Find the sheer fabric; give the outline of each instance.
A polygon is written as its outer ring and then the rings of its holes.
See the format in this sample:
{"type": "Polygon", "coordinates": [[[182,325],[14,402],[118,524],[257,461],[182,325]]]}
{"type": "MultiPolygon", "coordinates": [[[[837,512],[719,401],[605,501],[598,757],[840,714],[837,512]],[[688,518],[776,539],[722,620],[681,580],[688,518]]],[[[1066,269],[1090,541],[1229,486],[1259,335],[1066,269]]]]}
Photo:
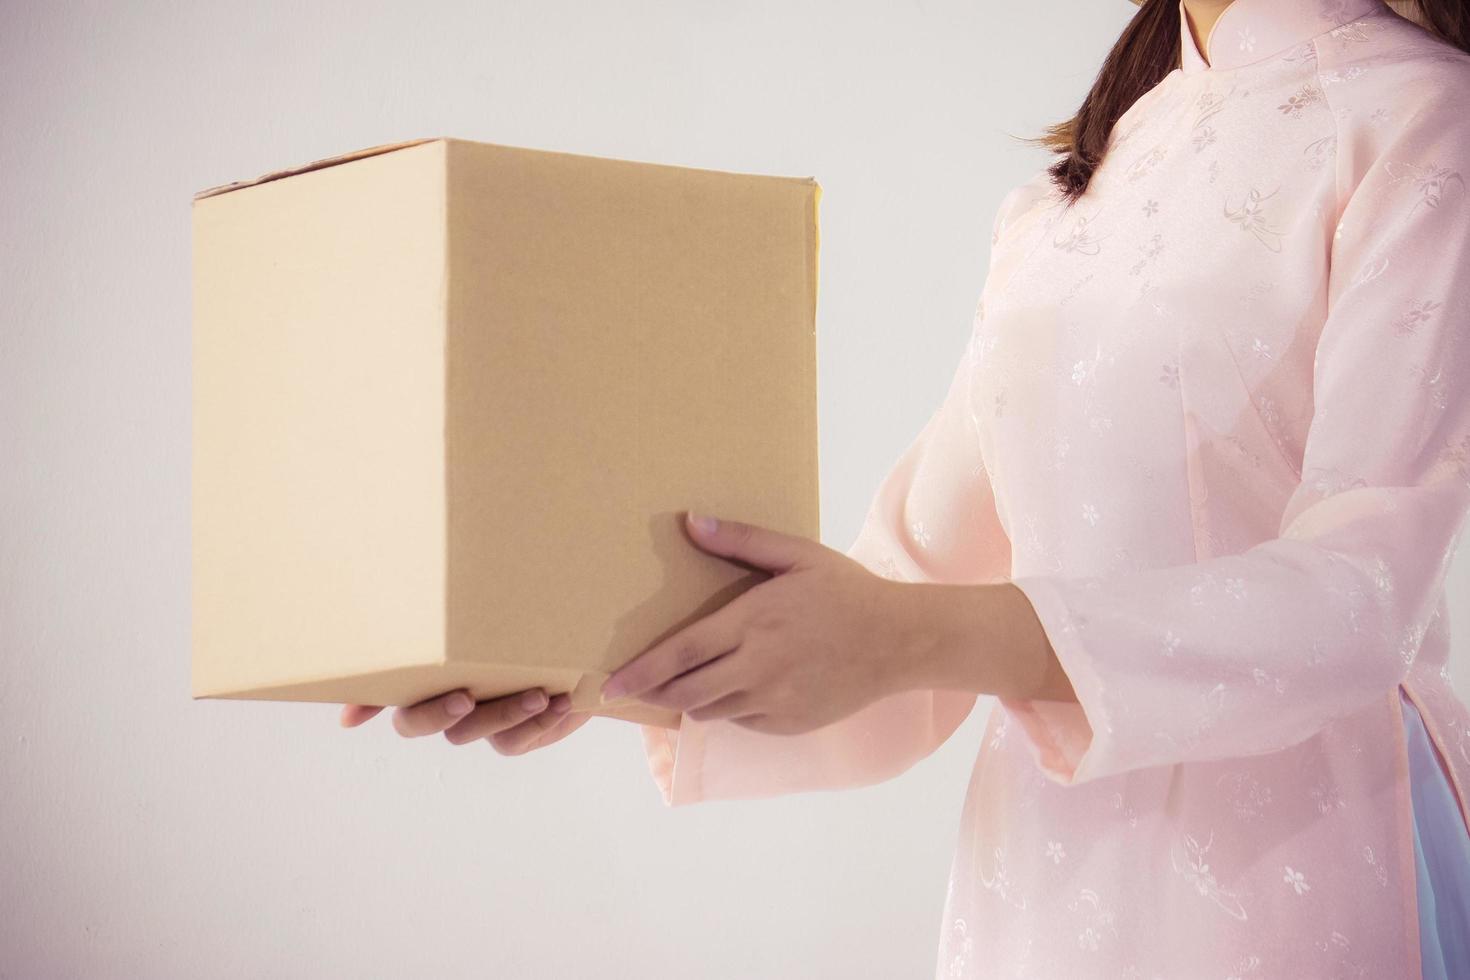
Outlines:
{"type": "Polygon", "coordinates": [[[1423,961],[1423,980],[1453,980],[1470,977],[1470,834],[1462,821],[1451,785],[1416,708],[1402,691],[1405,735],[1409,750],[1420,936],[1423,961]]]}
{"type": "MultiPolygon", "coordinates": [[[[1398,690],[1411,697],[1443,759],[1462,822],[1470,769],[1470,710],[1451,688],[1445,574],[1470,506],[1470,58],[1376,0],[1234,0],[1199,52],[1179,4],[1182,63],[1124,113],[1086,195],[1067,208],[1042,171],[1008,191],[995,214],[990,261],[968,345],[942,402],[884,480],[849,555],[892,580],[966,583],[1011,581],[1028,595],[1080,700],[983,699],[989,714],[968,787],[938,940],[937,977],[1117,979],[1422,976],[1411,765],[1398,690]]],[[[916,690],[890,696],[826,728],[796,737],[765,735],[719,720],[642,730],[651,773],[670,806],[866,786],[904,773],[949,738],[978,701],[966,691],[916,690]]]]}

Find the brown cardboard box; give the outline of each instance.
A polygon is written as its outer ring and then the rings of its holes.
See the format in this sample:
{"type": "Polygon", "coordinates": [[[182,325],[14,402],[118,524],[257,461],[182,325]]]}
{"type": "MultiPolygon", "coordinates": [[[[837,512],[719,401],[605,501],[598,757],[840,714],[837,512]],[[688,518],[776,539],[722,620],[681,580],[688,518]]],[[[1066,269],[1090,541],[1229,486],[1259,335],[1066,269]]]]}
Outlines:
{"type": "Polygon", "coordinates": [[[815,346],[819,186],[813,179],[731,173],[437,138],[379,146],[203,191],[193,198],[193,697],[407,705],[464,685],[480,700],[540,685],[551,694],[572,690],[574,709],[676,728],[681,716],[633,699],[599,706],[597,689],[613,669],[767,577],[697,550],[681,527],[686,508],[819,538],[815,346]]]}

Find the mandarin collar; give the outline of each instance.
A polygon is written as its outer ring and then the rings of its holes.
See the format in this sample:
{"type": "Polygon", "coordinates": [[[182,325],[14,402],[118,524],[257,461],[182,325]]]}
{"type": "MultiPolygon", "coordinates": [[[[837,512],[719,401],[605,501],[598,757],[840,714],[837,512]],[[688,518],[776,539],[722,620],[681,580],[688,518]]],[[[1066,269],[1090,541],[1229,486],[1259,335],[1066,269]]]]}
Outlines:
{"type": "Polygon", "coordinates": [[[1185,74],[1228,70],[1265,61],[1285,51],[1365,15],[1380,11],[1392,11],[1385,0],[1234,0],[1219,16],[1205,40],[1208,60],[1202,55],[1190,29],[1184,0],[1177,0],[1181,37],[1181,69],[1185,74]]]}

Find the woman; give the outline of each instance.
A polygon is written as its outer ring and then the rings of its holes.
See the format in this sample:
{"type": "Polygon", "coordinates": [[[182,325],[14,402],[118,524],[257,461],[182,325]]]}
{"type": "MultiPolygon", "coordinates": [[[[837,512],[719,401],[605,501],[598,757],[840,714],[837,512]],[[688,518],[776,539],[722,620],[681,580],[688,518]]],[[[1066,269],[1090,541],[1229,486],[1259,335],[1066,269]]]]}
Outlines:
{"type": "MultiPolygon", "coordinates": [[[[1470,7],[1462,0],[1425,0],[1397,11],[1381,0],[1147,0],[1113,49],[1077,117],[1045,139],[1061,157],[1006,195],[995,218],[991,261],[968,349],[940,406],[882,483],[857,541],[846,554],[750,525],[689,521],[691,540],[708,552],[771,571],[772,577],[633,660],[609,681],[610,692],[683,711],[680,730],[642,727],[651,770],[669,805],[869,785],[902,773],[947,740],[983,693],[996,696],[966,798],[940,939],[938,977],[1075,978],[1470,977],[1470,840],[1465,821],[1470,774],[1470,712],[1449,687],[1445,572],[1470,507],[1470,192],[1470,7]]],[[[458,692],[394,714],[404,735],[443,731],[454,743],[485,737],[507,755],[552,742],[587,719],[505,697],[476,707],[458,692]]],[[[343,724],[358,724],[376,709],[348,706],[343,724]]]]}

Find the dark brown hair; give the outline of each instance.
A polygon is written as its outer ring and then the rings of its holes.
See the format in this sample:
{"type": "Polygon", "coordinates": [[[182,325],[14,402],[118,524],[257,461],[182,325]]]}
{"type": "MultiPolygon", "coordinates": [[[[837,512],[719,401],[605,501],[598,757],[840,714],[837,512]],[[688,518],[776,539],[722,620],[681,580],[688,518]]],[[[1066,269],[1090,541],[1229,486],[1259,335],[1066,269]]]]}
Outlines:
{"type": "MultiPolygon", "coordinates": [[[[1140,8],[1111,49],[1075,116],[1046,129],[1043,136],[1024,140],[1051,150],[1062,157],[1047,168],[1053,183],[1069,204],[1083,194],[1108,145],[1113,127],[1123,113],[1181,63],[1180,0],[1138,0],[1140,8]]],[[[1390,0],[1389,4],[1399,15],[1419,24],[1463,51],[1470,52],[1470,0],[1390,0]]]]}

